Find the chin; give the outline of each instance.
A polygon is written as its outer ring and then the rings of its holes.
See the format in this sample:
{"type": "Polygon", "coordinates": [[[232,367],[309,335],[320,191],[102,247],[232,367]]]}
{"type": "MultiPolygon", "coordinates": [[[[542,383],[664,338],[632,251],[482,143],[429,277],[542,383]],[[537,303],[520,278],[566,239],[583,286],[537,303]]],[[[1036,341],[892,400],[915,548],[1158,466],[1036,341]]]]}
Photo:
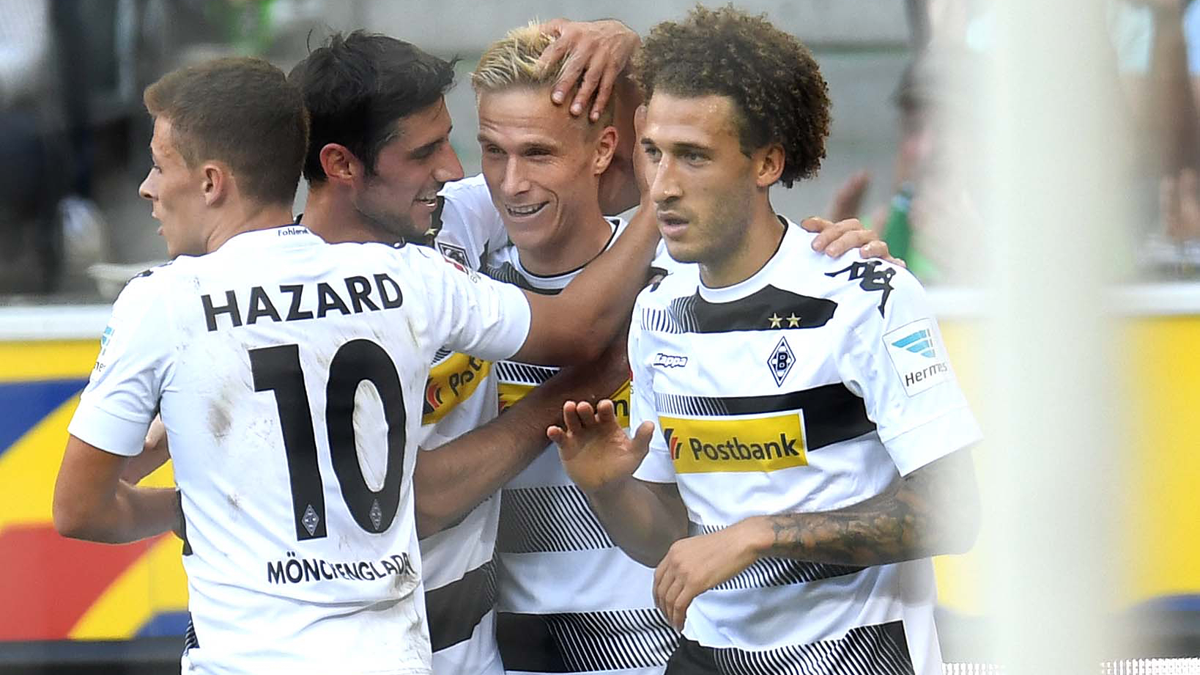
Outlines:
{"type": "Polygon", "coordinates": [[[678,262],[685,263],[693,263],[700,262],[700,257],[699,253],[694,247],[690,247],[678,242],[672,242],[672,240],[664,239],[667,251],[671,258],[678,262]]]}

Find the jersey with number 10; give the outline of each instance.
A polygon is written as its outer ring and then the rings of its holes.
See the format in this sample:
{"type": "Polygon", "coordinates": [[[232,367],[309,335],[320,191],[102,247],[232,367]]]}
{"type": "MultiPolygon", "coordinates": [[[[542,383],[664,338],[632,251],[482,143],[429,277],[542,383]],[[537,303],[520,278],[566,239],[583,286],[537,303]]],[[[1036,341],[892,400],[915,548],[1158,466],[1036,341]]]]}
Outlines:
{"type": "Polygon", "coordinates": [[[191,673],[428,673],[430,656],[421,595],[422,574],[414,523],[411,481],[424,387],[434,353],[443,346],[489,359],[508,357],[523,344],[529,328],[529,306],[518,290],[490,281],[428,249],[370,244],[328,245],[300,226],[239,234],[210,255],[181,258],[129,283],[115,304],[105,344],[69,431],[80,439],[114,454],[135,455],[157,407],[166,426],[187,527],[189,599],[198,644],[184,655],[191,673]]]}

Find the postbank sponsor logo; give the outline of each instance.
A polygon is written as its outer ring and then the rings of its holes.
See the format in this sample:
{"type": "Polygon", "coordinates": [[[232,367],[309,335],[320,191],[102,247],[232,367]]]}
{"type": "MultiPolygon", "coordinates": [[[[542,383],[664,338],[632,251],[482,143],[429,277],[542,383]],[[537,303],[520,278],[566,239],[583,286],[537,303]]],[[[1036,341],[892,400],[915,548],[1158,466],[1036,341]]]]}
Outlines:
{"type": "MultiPolygon", "coordinates": [[[[631,382],[628,380],[609,397],[613,402],[618,424],[625,429],[630,427],[630,408],[631,382]]],[[[514,405],[533,389],[534,385],[500,382],[498,386],[500,402],[500,413],[514,405]]]]}
{"type": "Polygon", "coordinates": [[[713,418],[687,418],[660,416],[659,421],[677,473],[738,472],[767,472],[807,465],[806,448],[802,410],[763,415],[713,418]]]}
{"type": "Polygon", "coordinates": [[[492,364],[461,353],[454,353],[432,368],[426,384],[423,411],[422,424],[430,424],[439,421],[457,405],[470,397],[490,372],[492,364]]]}

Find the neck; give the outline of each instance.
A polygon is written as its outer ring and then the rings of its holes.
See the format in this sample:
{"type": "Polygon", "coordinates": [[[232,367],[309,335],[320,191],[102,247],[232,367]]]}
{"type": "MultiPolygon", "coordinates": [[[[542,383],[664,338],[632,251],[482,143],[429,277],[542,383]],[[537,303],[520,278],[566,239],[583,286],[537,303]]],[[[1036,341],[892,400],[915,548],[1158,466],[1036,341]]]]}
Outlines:
{"type": "Polygon", "coordinates": [[[579,269],[603,252],[613,233],[611,227],[596,203],[592,208],[569,218],[569,225],[561,229],[561,236],[553,238],[544,245],[536,248],[517,247],[521,264],[529,272],[542,276],[553,276],[579,269]]]}
{"type": "Polygon", "coordinates": [[[227,205],[216,217],[216,223],[209,234],[206,244],[206,252],[214,252],[227,241],[237,235],[248,232],[275,228],[291,224],[293,220],[290,205],[278,204],[265,204],[243,201],[227,205]]]}
{"type": "Polygon", "coordinates": [[[358,242],[362,243],[371,242],[396,243],[398,239],[376,227],[354,208],[350,199],[341,198],[336,192],[336,188],[327,184],[318,184],[310,183],[308,195],[300,223],[329,243],[358,242]]]}
{"type": "Polygon", "coordinates": [[[769,200],[765,194],[761,198],[755,200],[750,217],[742,228],[743,236],[727,251],[718,251],[719,258],[699,263],[701,279],[705,286],[715,288],[730,286],[746,280],[762,269],[779,248],[786,229],[771,207],[769,200]]]}

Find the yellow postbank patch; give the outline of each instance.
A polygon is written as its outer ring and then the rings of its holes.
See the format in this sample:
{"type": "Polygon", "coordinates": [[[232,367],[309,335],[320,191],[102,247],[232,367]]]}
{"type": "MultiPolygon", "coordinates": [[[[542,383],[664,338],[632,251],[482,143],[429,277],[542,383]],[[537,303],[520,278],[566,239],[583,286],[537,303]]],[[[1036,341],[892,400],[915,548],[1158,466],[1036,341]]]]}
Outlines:
{"type": "Polygon", "coordinates": [[[803,417],[802,410],[763,415],[710,418],[687,418],[659,416],[660,425],[677,473],[740,472],[767,472],[807,465],[803,417]]]}

